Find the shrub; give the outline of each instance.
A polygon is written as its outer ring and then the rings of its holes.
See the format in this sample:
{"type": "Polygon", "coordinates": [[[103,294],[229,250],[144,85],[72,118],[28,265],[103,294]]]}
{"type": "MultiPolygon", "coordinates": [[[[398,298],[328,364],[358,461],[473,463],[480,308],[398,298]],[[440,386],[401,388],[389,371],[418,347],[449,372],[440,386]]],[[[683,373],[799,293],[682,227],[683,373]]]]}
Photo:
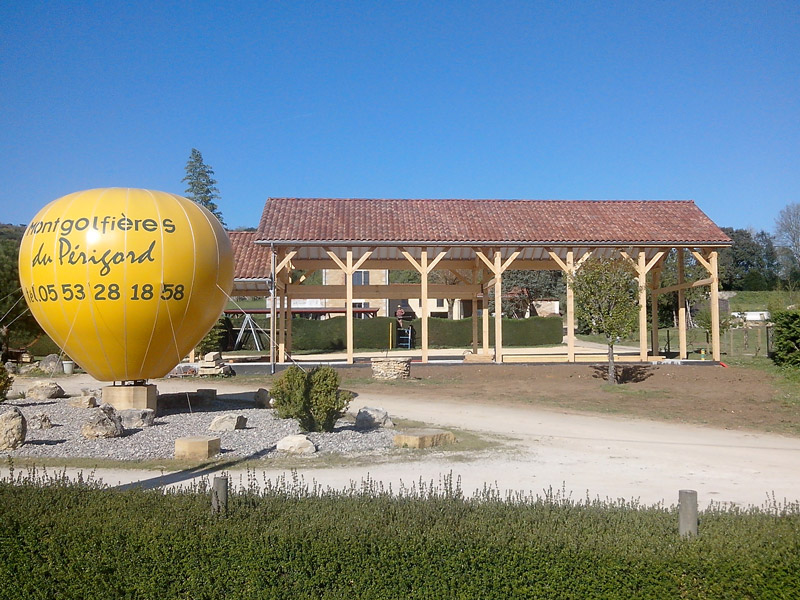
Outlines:
{"type": "Polygon", "coordinates": [[[334,369],[328,366],[323,366],[313,370],[307,377],[310,382],[309,391],[310,409],[315,427],[313,430],[331,432],[337,420],[343,416],[350,400],[350,394],[339,389],[340,381],[340,376],[334,369]]]}
{"type": "Polygon", "coordinates": [[[0,365],[0,402],[4,402],[7,398],[7,394],[13,382],[14,378],[3,365],[0,365]]]}
{"type": "Polygon", "coordinates": [[[227,337],[227,333],[224,318],[219,318],[214,324],[198,344],[198,350],[203,355],[212,352],[221,352],[227,337]]]}
{"type": "Polygon", "coordinates": [[[773,350],[773,360],[777,365],[784,366],[800,367],[800,311],[794,310],[790,311],[784,311],[773,315],[774,327],[773,350]]]}
{"type": "Polygon", "coordinates": [[[298,420],[301,428],[305,431],[333,431],[336,422],[344,413],[350,401],[349,393],[339,389],[340,377],[332,367],[318,367],[307,373],[300,368],[293,365],[286,370],[283,375],[276,380],[270,392],[273,399],[277,415],[281,418],[294,418],[298,420]]]}

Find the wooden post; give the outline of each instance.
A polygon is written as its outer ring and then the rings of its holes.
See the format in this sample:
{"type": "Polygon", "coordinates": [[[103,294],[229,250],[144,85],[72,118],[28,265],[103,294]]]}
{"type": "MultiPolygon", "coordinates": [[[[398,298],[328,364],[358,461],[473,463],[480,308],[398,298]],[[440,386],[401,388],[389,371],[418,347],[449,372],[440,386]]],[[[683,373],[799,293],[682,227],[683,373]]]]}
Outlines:
{"type": "Polygon", "coordinates": [[[211,499],[212,514],[219,515],[223,515],[227,513],[228,503],[228,477],[214,477],[212,486],[211,499]]]}
{"type": "Polygon", "coordinates": [[[488,287],[486,284],[488,283],[488,269],[483,269],[482,288],[483,292],[482,301],[482,344],[483,354],[489,356],[489,327],[488,314],[489,310],[488,287]]]}
{"type": "Polygon", "coordinates": [[[566,263],[567,269],[565,274],[567,283],[566,287],[567,319],[567,358],[570,363],[575,362],[575,326],[574,303],[574,291],[569,279],[574,275],[574,251],[570,248],[567,252],[567,259],[566,263]]]}
{"type": "Polygon", "coordinates": [[[345,271],[346,289],[346,332],[347,354],[347,364],[354,364],[354,345],[353,322],[353,253],[352,248],[348,247],[346,253],[346,267],[345,271]]]}
{"type": "Polygon", "coordinates": [[[651,290],[651,341],[652,355],[655,356],[659,355],[659,332],[658,309],[658,295],[656,291],[660,286],[660,268],[653,270],[651,290]]]}
{"type": "Polygon", "coordinates": [[[714,361],[720,361],[721,357],[719,313],[718,259],[718,255],[717,251],[712,251],[710,255],[711,277],[712,281],[710,285],[711,318],[712,322],[712,352],[714,361]]]}
{"type": "Polygon", "coordinates": [[[428,252],[426,247],[421,250],[421,305],[422,313],[421,317],[422,339],[422,363],[428,363],[428,316],[429,312],[428,305],[428,252]]]}
{"type": "Polygon", "coordinates": [[[694,490],[679,490],[679,535],[682,537],[696,537],[698,533],[698,521],[697,492],[694,490]]]}
{"type": "MultiPolygon", "coordinates": [[[[685,291],[681,288],[678,289],[678,317],[679,339],[679,358],[685,360],[687,357],[687,318],[686,310],[685,291]]],[[[677,273],[679,286],[683,285],[685,281],[684,264],[684,252],[683,248],[677,248],[677,273]]]]}
{"type": "Polygon", "coordinates": [[[639,326],[640,348],[640,360],[643,362],[647,361],[648,356],[647,329],[647,312],[646,308],[647,297],[646,276],[647,268],[645,251],[641,249],[638,255],[638,266],[639,304],[639,326]]]}
{"type": "MultiPolygon", "coordinates": [[[[472,353],[477,355],[478,349],[478,301],[477,294],[472,295],[472,353]]],[[[475,284],[478,280],[478,270],[473,268],[472,275],[472,283],[475,284]]]]}
{"type": "Polygon", "coordinates": [[[287,307],[286,338],[286,350],[291,356],[292,348],[292,320],[293,322],[292,313],[292,301],[291,297],[287,294],[287,307]]]}
{"type": "Polygon", "coordinates": [[[494,262],[494,277],[495,281],[494,285],[495,303],[495,362],[499,364],[503,362],[502,331],[502,266],[500,249],[495,251],[494,262]]]}
{"type": "Polygon", "coordinates": [[[278,355],[278,362],[283,364],[286,360],[285,355],[286,327],[286,311],[287,297],[286,284],[283,277],[281,277],[282,283],[281,293],[280,312],[279,340],[278,355]]]}

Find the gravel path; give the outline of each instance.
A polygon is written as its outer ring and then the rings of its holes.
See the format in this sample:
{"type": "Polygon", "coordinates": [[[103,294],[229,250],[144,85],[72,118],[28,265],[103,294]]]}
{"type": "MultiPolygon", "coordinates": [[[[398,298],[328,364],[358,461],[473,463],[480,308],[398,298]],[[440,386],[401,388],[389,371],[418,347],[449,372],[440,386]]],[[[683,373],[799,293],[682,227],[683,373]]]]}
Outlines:
{"type": "MultiPolygon", "coordinates": [[[[222,457],[274,458],[283,455],[274,448],[278,441],[288,435],[301,433],[298,423],[292,419],[278,419],[271,409],[256,408],[251,393],[219,394],[217,400],[194,410],[168,410],[156,418],[153,426],[139,429],[127,429],[121,438],[86,440],[80,434],[81,426],[96,409],[78,408],[69,405],[69,398],[64,398],[35,401],[28,399],[10,399],[0,406],[0,413],[12,406],[17,406],[28,420],[36,413],[46,413],[54,426],[50,429],[28,430],[25,444],[19,449],[4,452],[12,457],[93,458],[133,461],[173,458],[176,438],[189,436],[212,435],[221,437],[222,457]],[[213,418],[225,413],[241,415],[247,418],[247,429],[225,432],[212,432],[207,429],[213,418]]],[[[356,430],[351,416],[339,421],[334,433],[308,433],[308,437],[316,446],[319,454],[371,455],[387,453],[392,447],[394,431],[385,429],[356,430]]]]}

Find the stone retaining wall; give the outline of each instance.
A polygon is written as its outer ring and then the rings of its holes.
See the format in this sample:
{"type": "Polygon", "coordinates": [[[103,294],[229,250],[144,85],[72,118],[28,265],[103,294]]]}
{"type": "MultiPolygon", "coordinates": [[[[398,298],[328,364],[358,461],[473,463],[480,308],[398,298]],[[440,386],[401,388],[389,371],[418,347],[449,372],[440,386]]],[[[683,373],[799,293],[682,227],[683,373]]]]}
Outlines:
{"type": "Polygon", "coordinates": [[[408,379],[410,376],[411,358],[405,357],[395,357],[391,358],[371,358],[372,370],[372,377],[375,379],[385,380],[408,379]]]}

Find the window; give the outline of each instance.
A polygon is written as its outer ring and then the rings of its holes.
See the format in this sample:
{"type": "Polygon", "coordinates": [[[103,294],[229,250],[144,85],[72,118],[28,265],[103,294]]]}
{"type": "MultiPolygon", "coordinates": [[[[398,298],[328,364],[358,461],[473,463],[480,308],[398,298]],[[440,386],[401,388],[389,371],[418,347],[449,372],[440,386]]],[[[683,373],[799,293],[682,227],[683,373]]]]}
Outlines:
{"type": "Polygon", "coordinates": [[[445,306],[445,302],[444,299],[436,299],[436,307],[439,308],[443,307],[445,306]]]}
{"type": "Polygon", "coordinates": [[[361,270],[362,271],[356,271],[353,275],[353,285],[356,286],[365,285],[369,285],[369,272],[361,270]]]}

